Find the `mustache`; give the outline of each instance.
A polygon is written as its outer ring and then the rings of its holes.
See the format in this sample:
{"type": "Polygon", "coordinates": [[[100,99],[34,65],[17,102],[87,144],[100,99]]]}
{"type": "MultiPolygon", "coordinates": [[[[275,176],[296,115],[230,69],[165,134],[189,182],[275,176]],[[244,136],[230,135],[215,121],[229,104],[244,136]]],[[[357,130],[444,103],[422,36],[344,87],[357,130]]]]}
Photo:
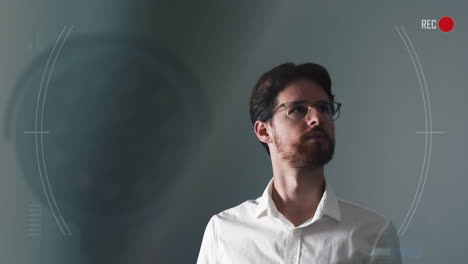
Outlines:
{"type": "Polygon", "coordinates": [[[309,137],[314,136],[321,136],[328,140],[330,140],[330,136],[320,127],[316,127],[305,133],[301,136],[302,141],[306,141],[309,137]]]}

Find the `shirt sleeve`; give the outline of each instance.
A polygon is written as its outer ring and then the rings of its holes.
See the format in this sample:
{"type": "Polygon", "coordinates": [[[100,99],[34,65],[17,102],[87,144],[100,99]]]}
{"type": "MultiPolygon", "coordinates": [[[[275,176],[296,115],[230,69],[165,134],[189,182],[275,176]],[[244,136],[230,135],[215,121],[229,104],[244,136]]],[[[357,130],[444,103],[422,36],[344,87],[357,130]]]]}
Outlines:
{"type": "Polygon", "coordinates": [[[401,264],[402,262],[400,248],[400,243],[397,232],[393,224],[389,220],[386,225],[382,229],[374,244],[371,254],[370,264],[401,264]]]}
{"type": "Polygon", "coordinates": [[[216,233],[214,223],[214,215],[209,221],[206,227],[203,238],[200,250],[197,261],[197,264],[213,264],[217,263],[216,254],[216,242],[217,244],[216,233]]]}

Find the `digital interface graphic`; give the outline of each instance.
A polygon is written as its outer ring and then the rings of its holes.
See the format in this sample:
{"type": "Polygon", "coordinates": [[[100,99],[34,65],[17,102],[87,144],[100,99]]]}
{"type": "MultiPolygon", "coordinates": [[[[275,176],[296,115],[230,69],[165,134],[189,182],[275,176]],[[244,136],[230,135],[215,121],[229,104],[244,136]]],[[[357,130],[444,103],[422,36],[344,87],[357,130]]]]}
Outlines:
{"type": "Polygon", "coordinates": [[[467,3],[393,2],[334,3],[303,1],[270,1],[240,2],[206,1],[177,3],[168,1],[128,1],[42,2],[6,0],[0,6],[2,86],[0,90],[2,199],[0,263],[195,263],[206,224],[212,215],[261,195],[272,174],[270,160],[254,134],[249,120],[248,103],[251,90],[261,73],[279,64],[312,62],[324,65],[330,71],[333,93],[342,105],[340,119],[336,121],[336,146],[334,158],[326,167],[325,175],[339,196],[373,209],[389,217],[398,229],[403,263],[465,263],[468,214],[466,191],[468,184],[466,100],[468,96],[465,80],[468,65],[467,3]]]}

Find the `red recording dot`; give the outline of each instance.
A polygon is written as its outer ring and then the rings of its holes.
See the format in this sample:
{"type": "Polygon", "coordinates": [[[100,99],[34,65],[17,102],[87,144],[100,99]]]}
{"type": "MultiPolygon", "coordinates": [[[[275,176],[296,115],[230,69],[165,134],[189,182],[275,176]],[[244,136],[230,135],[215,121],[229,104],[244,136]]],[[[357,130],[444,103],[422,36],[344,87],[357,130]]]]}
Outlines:
{"type": "Polygon", "coordinates": [[[440,18],[438,25],[441,31],[442,30],[444,32],[449,32],[453,30],[454,26],[454,22],[452,18],[447,16],[440,18]]]}

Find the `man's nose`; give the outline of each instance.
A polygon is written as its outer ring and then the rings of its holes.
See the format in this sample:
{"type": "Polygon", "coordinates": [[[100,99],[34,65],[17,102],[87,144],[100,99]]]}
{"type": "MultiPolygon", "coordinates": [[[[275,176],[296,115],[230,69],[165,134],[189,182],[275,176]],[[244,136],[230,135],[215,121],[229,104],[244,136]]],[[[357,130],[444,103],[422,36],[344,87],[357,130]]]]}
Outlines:
{"type": "Polygon", "coordinates": [[[319,125],[323,123],[323,120],[321,115],[318,111],[318,110],[312,107],[309,111],[307,116],[306,117],[307,124],[310,126],[317,125],[319,125]]]}

